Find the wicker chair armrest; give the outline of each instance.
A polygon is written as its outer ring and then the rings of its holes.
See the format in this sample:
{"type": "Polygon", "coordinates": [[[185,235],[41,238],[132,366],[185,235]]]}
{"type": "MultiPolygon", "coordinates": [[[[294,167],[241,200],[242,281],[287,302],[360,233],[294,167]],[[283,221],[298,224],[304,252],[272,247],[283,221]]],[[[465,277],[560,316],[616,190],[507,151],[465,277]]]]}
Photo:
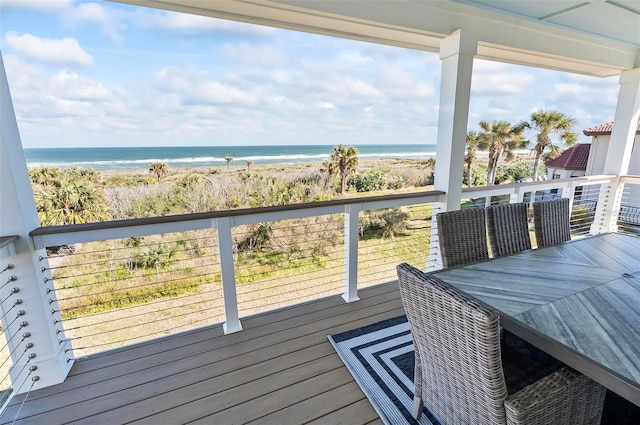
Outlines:
{"type": "Polygon", "coordinates": [[[596,425],[600,423],[606,389],[589,378],[569,368],[565,367],[545,377],[510,396],[505,401],[505,406],[507,418],[507,424],[548,424],[552,423],[557,425],[566,424],[592,424],[596,425]]]}

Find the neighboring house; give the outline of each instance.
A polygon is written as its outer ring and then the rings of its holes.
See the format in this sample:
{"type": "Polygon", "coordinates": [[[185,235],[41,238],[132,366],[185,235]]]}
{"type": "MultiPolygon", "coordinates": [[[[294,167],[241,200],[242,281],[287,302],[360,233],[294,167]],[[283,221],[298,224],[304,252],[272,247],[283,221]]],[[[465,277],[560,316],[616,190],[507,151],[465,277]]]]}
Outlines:
{"type": "Polygon", "coordinates": [[[575,177],[581,177],[586,175],[587,166],[591,144],[586,144],[578,144],[564,151],[562,154],[555,158],[545,162],[547,169],[547,180],[556,179],[563,179],[575,177]]]}
{"type": "MultiPolygon", "coordinates": [[[[604,164],[610,140],[613,122],[609,122],[605,124],[589,128],[583,131],[584,135],[592,137],[591,147],[591,151],[587,165],[586,171],[586,175],[595,175],[602,174],[604,169],[604,164]]],[[[640,120],[639,122],[634,141],[628,175],[640,175],[640,141],[640,120]]]]}
{"type": "MultiPolygon", "coordinates": [[[[605,124],[589,128],[583,131],[584,135],[592,137],[591,147],[586,169],[586,175],[595,175],[602,174],[604,170],[604,163],[607,153],[613,125],[613,121],[605,124]]],[[[624,192],[621,206],[619,220],[624,223],[631,223],[634,225],[640,225],[640,185],[627,185],[624,192]]],[[[629,168],[627,175],[640,175],[640,119],[639,121],[634,140],[629,168]]]]}
{"type": "MultiPolygon", "coordinates": [[[[545,161],[545,165],[547,168],[546,180],[559,179],[564,179],[585,176],[585,172],[589,156],[590,144],[579,144],[567,149],[560,155],[553,159],[545,161]]],[[[536,201],[541,201],[558,198],[562,195],[562,190],[556,189],[541,191],[536,192],[536,201]]],[[[574,199],[574,203],[586,204],[594,212],[597,196],[592,199],[583,199],[582,187],[577,187],[574,199]]]]}

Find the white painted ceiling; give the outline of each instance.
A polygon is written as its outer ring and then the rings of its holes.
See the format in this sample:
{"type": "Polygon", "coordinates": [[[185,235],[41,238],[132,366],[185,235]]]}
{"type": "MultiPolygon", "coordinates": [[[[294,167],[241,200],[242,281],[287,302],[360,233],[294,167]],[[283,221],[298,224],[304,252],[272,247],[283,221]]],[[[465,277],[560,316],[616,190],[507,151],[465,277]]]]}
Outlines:
{"type": "Polygon", "coordinates": [[[610,40],[622,42],[640,48],[640,0],[567,0],[559,1],[537,0],[501,0],[497,1],[465,0],[452,0],[453,2],[475,7],[500,14],[517,17],[584,33],[610,40]]]}

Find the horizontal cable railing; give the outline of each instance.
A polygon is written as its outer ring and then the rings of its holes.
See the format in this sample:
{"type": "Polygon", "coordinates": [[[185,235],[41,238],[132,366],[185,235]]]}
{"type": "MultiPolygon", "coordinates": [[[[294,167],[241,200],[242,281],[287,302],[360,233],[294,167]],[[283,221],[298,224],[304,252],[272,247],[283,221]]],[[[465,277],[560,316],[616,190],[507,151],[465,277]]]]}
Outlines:
{"type": "Polygon", "coordinates": [[[588,185],[576,186],[572,197],[573,201],[572,203],[570,223],[572,237],[584,236],[589,234],[597,212],[598,199],[602,188],[601,184],[592,184],[588,185]]]}
{"type": "MultiPolygon", "coordinates": [[[[186,217],[158,217],[152,220],[132,220],[128,223],[118,222],[111,228],[103,223],[77,227],[79,232],[50,233],[50,228],[34,240],[48,241],[48,259],[51,282],[45,282],[52,312],[61,315],[54,327],[74,346],[67,353],[68,359],[111,348],[203,325],[225,321],[232,331],[239,330],[233,324],[233,316],[241,317],[330,295],[345,292],[345,209],[352,205],[370,205],[376,208],[400,206],[439,199],[439,192],[428,192],[325,202],[311,205],[264,208],[247,211],[190,215],[186,217]],[[221,261],[227,251],[231,268],[221,261]],[[158,233],[161,229],[182,229],[178,232],[158,233]],[[126,238],[112,238],[123,233],[133,235],[126,238]],[[218,229],[229,225],[230,233],[218,229]]],[[[390,276],[376,282],[389,281],[390,276]]]]}
{"type": "Polygon", "coordinates": [[[420,204],[397,208],[361,211],[359,219],[358,271],[358,286],[363,287],[387,281],[395,280],[397,276],[396,267],[399,263],[406,262],[421,270],[425,270],[427,262],[430,256],[430,245],[432,228],[431,221],[434,211],[434,204],[420,204]]]}
{"type": "Polygon", "coordinates": [[[169,234],[60,246],[49,257],[49,268],[53,279],[50,303],[56,306],[62,322],[53,324],[61,334],[63,323],[66,339],[73,343],[74,357],[211,323],[220,322],[224,319],[218,256],[215,229],[169,234]]]}
{"type": "Polygon", "coordinates": [[[619,231],[635,235],[640,235],[640,177],[626,177],[624,180],[624,185],[619,213],[617,222],[619,231]]]}
{"type": "Polygon", "coordinates": [[[254,225],[236,227],[233,236],[238,239],[235,269],[239,313],[240,317],[276,308],[340,293],[344,290],[344,217],[338,214],[326,215],[279,221],[265,222],[254,225]]]}

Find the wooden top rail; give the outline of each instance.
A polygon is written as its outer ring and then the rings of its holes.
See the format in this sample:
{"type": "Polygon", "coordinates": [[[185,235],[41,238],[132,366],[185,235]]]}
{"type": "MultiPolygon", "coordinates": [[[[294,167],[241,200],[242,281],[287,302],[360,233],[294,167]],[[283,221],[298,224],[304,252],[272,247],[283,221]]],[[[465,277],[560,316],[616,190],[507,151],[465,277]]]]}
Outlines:
{"type": "Polygon", "coordinates": [[[0,236],[0,249],[1,249],[9,245],[18,239],[18,236],[12,235],[14,236],[0,236]]]}
{"type": "Polygon", "coordinates": [[[39,227],[29,233],[38,248],[74,243],[176,232],[215,227],[215,219],[232,218],[234,225],[281,219],[287,219],[308,216],[307,210],[316,210],[317,215],[329,214],[343,212],[341,207],[349,205],[359,205],[363,210],[368,209],[391,208],[396,206],[435,202],[446,192],[438,191],[425,191],[385,195],[360,197],[275,206],[218,211],[155,217],[69,225],[39,227]]]}

